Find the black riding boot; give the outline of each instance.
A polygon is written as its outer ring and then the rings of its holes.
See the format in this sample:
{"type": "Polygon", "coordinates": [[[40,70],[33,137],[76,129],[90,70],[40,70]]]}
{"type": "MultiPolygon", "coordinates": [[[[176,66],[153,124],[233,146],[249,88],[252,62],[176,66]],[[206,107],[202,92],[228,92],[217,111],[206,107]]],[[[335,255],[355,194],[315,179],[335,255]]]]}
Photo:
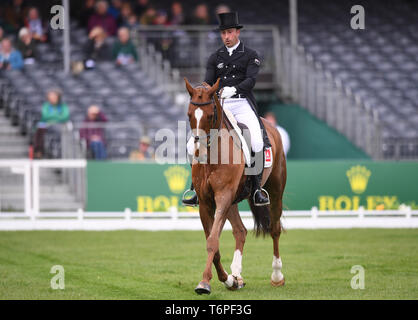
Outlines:
{"type": "Polygon", "coordinates": [[[192,182],[190,188],[191,189],[186,190],[183,195],[182,201],[183,205],[188,206],[194,207],[198,205],[198,198],[196,192],[194,191],[194,187],[192,182]],[[193,195],[191,198],[185,199],[185,195],[189,192],[192,192],[192,190],[194,194],[193,195]]]}
{"type": "MultiPolygon", "coordinates": [[[[253,189],[252,197],[253,203],[256,206],[264,206],[270,204],[269,196],[266,190],[261,188],[261,183],[263,171],[262,170],[260,174],[254,175],[251,176],[253,189]]],[[[264,166],[264,150],[260,152],[262,152],[263,156],[261,157],[262,161],[262,165],[264,166]]],[[[258,159],[257,155],[255,159],[258,159]]],[[[255,165],[255,163],[252,164],[255,165]]]]}
{"type": "Polygon", "coordinates": [[[269,196],[266,190],[261,188],[260,184],[261,184],[262,173],[258,175],[254,175],[250,178],[254,179],[252,180],[253,188],[253,204],[256,206],[264,206],[270,204],[269,196]],[[266,195],[263,194],[265,193],[266,195]]]}

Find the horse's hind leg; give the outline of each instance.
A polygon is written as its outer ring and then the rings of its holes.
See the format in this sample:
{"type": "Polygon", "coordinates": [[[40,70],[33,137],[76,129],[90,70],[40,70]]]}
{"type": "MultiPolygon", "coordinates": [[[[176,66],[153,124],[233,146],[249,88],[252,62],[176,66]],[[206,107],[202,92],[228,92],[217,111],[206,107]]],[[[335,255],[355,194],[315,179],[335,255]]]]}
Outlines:
{"type": "Polygon", "coordinates": [[[285,280],[282,271],[282,263],[279,251],[279,239],[281,234],[282,228],[280,220],[282,213],[282,198],[283,190],[280,183],[282,180],[276,177],[273,174],[267,182],[266,186],[269,190],[271,203],[270,206],[270,211],[271,229],[270,233],[273,241],[273,260],[272,265],[273,271],[271,277],[271,284],[274,286],[284,286],[285,280]]]}
{"type": "Polygon", "coordinates": [[[238,206],[237,204],[233,204],[229,210],[228,219],[232,226],[232,230],[236,243],[233,260],[231,266],[231,275],[228,275],[228,279],[224,283],[226,287],[231,290],[236,290],[241,288],[245,285],[243,279],[241,275],[242,267],[242,261],[243,249],[245,242],[247,231],[239,215],[238,206]]]}
{"type": "Polygon", "coordinates": [[[280,218],[281,214],[282,210],[282,199],[276,200],[277,204],[272,204],[273,215],[271,232],[271,236],[273,240],[273,254],[274,252],[272,265],[273,271],[271,277],[271,284],[274,286],[280,286],[284,285],[285,281],[282,271],[282,263],[281,258],[279,252],[279,240],[281,233],[281,227],[280,218]],[[279,211],[280,215],[274,214],[279,211]]]}

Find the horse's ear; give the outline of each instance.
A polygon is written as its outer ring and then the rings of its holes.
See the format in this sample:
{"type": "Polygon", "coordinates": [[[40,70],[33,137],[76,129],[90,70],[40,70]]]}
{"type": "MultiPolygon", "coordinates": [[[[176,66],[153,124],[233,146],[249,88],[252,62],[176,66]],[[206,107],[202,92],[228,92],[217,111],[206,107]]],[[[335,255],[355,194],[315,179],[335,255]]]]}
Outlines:
{"type": "Polygon", "coordinates": [[[212,95],[218,90],[219,86],[220,78],[218,78],[216,82],[211,88],[209,91],[209,95],[212,95]]]}
{"type": "Polygon", "coordinates": [[[192,95],[193,97],[194,89],[188,81],[186,77],[184,79],[186,86],[187,91],[188,91],[191,97],[192,95]]]}

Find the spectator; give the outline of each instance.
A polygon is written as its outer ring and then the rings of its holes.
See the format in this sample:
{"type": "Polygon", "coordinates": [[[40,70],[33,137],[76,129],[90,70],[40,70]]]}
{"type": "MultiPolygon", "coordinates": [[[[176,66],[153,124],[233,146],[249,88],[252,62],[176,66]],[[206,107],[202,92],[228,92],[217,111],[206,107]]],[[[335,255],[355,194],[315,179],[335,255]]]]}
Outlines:
{"type": "Polygon", "coordinates": [[[79,15],[79,20],[82,26],[84,27],[88,27],[88,21],[89,21],[91,16],[95,13],[95,0],[87,0],[83,2],[84,4],[79,15]]]}
{"type": "Polygon", "coordinates": [[[106,159],[106,154],[105,139],[104,128],[98,127],[88,127],[96,123],[103,123],[107,122],[107,118],[103,113],[98,106],[93,105],[88,108],[86,118],[83,123],[84,127],[80,129],[80,139],[85,140],[89,151],[94,159],[101,160],[106,159]]]}
{"type": "Polygon", "coordinates": [[[149,0],[137,0],[135,6],[135,14],[138,16],[142,16],[149,8],[150,7],[149,0]]]}
{"type": "Polygon", "coordinates": [[[34,7],[31,7],[28,13],[26,25],[30,32],[31,32],[33,39],[40,42],[45,42],[47,39],[46,33],[42,22],[42,19],[40,18],[38,9],[34,7]]]}
{"type": "Polygon", "coordinates": [[[182,4],[178,1],[174,1],[171,6],[170,20],[170,24],[173,25],[181,25],[185,23],[185,17],[182,4]]]}
{"type": "MultiPolygon", "coordinates": [[[[173,36],[171,32],[160,32],[160,39],[156,40],[154,43],[157,49],[158,50],[163,53],[163,58],[168,60],[172,51],[171,49],[170,51],[173,41],[173,36]]],[[[154,20],[154,25],[166,26],[169,25],[168,17],[167,13],[163,10],[159,10],[154,20]]]]}
{"type": "Polygon", "coordinates": [[[28,29],[25,27],[19,31],[19,38],[16,46],[17,48],[21,53],[24,60],[24,64],[32,64],[35,62],[36,48],[36,44],[31,34],[28,29]]]}
{"type": "Polygon", "coordinates": [[[35,158],[41,159],[44,155],[44,137],[47,130],[50,130],[57,133],[59,129],[50,125],[64,123],[69,120],[69,109],[66,104],[62,102],[62,92],[58,89],[53,89],[48,91],[47,96],[47,101],[43,104],[41,114],[41,119],[37,126],[34,139],[34,148],[35,158]]]}
{"type": "Polygon", "coordinates": [[[224,4],[219,4],[215,9],[215,13],[217,17],[218,14],[227,13],[231,12],[231,10],[228,5],[224,4]]]}
{"type": "Polygon", "coordinates": [[[218,22],[218,15],[223,13],[227,13],[231,12],[231,10],[229,6],[225,4],[220,4],[216,6],[215,10],[215,14],[213,18],[212,17],[212,22],[213,24],[217,24],[218,22]]]}
{"type": "Polygon", "coordinates": [[[139,160],[152,159],[154,158],[154,154],[153,150],[150,145],[151,144],[151,140],[148,136],[144,136],[140,139],[139,143],[139,147],[138,150],[133,150],[130,154],[130,160],[139,160]]]}
{"type": "Polygon", "coordinates": [[[107,35],[114,36],[116,33],[117,28],[116,21],[113,16],[108,13],[108,6],[107,2],[103,0],[98,0],[95,6],[95,13],[89,18],[88,25],[88,32],[91,32],[92,29],[97,26],[100,26],[106,31],[107,35]]]}
{"type": "Polygon", "coordinates": [[[279,132],[281,136],[283,147],[283,149],[286,157],[290,147],[290,139],[288,134],[286,130],[282,127],[277,124],[277,121],[275,116],[273,112],[267,112],[264,116],[264,118],[275,126],[279,132]]]}
{"type": "Polygon", "coordinates": [[[109,48],[106,42],[107,35],[104,29],[99,26],[95,26],[89,34],[89,39],[86,46],[86,50],[87,58],[85,62],[85,68],[90,69],[94,68],[97,61],[105,61],[111,59],[110,52],[109,48]]]}
{"type": "Polygon", "coordinates": [[[137,61],[138,59],[136,50],[130,39],[129,29],[125,27],[121,27],[118,31],[118,39],[115,43],[113,47],[112,54],[113,58],[116,62],[117,65],[125,65],[133,63],[137,61]]]}
{"type": "Polygon", "coordinates": [[[153,24],[156,25],[160,25],[164,26],[165,25],[169,25],[168,16],[166,11],[162,10],[158,10],[154,19],[153,24]]]}
{"type": "Polygon", "coordinates": [[[157,12],[154,8],[150,6],[146,10],[140,17],[140,24],[146,25],[150,25],[154,23],[155,18],[157,14],[157,12]]]}
{"type": "Polygon", "coordinates": [[[190,24],[195,25],[206,25],[210,23],[210,19],[209,12],[207,5],[202,3],[202,4],[197,5],[194,11],[193,15],[191,19],[190,24]]]}
{"type": "Polygon", "coordinates": [[[131,14],[123,25],[124,26],[130,29],[132,29],[138,27],[140,25],[138,19],[138,18],[135,14],[131,14]]]}
{"type": "Polygon", "coordinates": [[[4,30],[0,25],[0,43],[4,38],[4,30]]]}
{"type": "Polygon", "coordinates": [[[21,53],[17,50],[13,49],[12,44],[10,39],[6,38],[4,38],[1,43],[0,56],[0,69],[9,70],[13,69],[14,70],[18,70],[22,69],[24,64],[23,59],[21,53]]]}
{"type": "Polygon", "coordinates": [[[125,26],[128,27],[129,21],[129,19],[133,16],[135,16],[133,12],[131,4],[128,2],[126,2],[122,4],[120,17],[121,19],[121,26],[125,26]]]}
{"type": "Polygon", "coordinates": [[[108,12],[115,20],[117,25],[119,26],[121,23],[121,15],[122,3],[123,5],[122,0],[112,0],[108,10],[108,12]]]}
{"type": "Polygon", "coordinates": [[[23,26],[24,22],[25,10],[24,1],[22,0],[13,0],[12,3],[4,7],[4,11],[0,10],[4,12],[1,15],[5,22],[5,29],[8,31],[13,33],[18,31],[21,26],[23,26]]]}

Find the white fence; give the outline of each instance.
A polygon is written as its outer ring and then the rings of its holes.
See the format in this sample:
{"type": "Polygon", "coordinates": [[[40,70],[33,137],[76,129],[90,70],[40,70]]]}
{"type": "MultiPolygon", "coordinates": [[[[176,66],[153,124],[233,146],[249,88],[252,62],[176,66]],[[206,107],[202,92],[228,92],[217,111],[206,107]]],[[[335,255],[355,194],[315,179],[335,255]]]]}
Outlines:
{"type": "MultiPolygon", "coordinates": [[[[84,160],[0,160],[0,167],[9,167],[13,172],[24,174],[24,190],[25,208],[24,212],[0,212],[0,230],[121,230],[125,229],[146,230],[202,230],[198,212],[178,212],[174,206],[170,212],[133,212],[127,208],[122,212],[85,212],[81,209],[75,212],[39,212],[39,169],[44,167],[55,168],[85,168],[88,163],[84,160]]],[[[318,211],[315,207],[306,211],[283,211],[282,222],[285,229],[301,228],[306,229],[335,228],[418,228],[418,211],[403,205],[399,210],[372,211],[361,208],[356,211],[318,211]]],[[[251,212],[245,211],[240,214],[247,229],[251,230],[254,226],[251,212]]],[[[225,225],[225,229],[232,229],[228,221],[225,225]]]]}
{"type": "MultiPolygon", "coordinates": [[[[86,168],[87,161],[83,159],[71,160],[30,160],[12,159],[10,160],[0,160],[0,168],[10,168],[11,172],[18,174],[23,174],[24,186],[24,216],[34,218],[39,215],[40,211],[40,168],[86,168]]],[[[80,192],[85,193],[85,176],[81,177],[80,174],[71,177],[72,180],[78,180],[74,184],[78,189],[82,189],[80,192]]],[[[2,213],[0,209],[0,216],[1,218],[4,214],[18,217],[23,215],[22,213],[16,212],[17,213],[9,212],[2,213]]]]}
{"type": "MultiPolygon", "coordinates": [[[[81,210],[74,212],[41,213],[29,216],[22,213],[0,213],[0,230],[122,230],[126,229],[155,231],[170,230],[202,230],[198,212],[178,212],[174,209],[170,212],[132,212],[127,208],[124,212],[85,212],[81,210]]],[[[285,229],[355,228],[418,228],[418,210],[412,211],[408,206],[402,210],[390,211],[367,211],[363,210],[355,211],[319,211],[314,208],[310,211],[284,211],[282,218],[282,223],[285,229]]],[[[251,212],[245,211],[240,214],[247,229],[251,230],[254,226],[251,212]]],[[[231,225],[227,222],[224,229],[231,230],[231,225]]]]}

